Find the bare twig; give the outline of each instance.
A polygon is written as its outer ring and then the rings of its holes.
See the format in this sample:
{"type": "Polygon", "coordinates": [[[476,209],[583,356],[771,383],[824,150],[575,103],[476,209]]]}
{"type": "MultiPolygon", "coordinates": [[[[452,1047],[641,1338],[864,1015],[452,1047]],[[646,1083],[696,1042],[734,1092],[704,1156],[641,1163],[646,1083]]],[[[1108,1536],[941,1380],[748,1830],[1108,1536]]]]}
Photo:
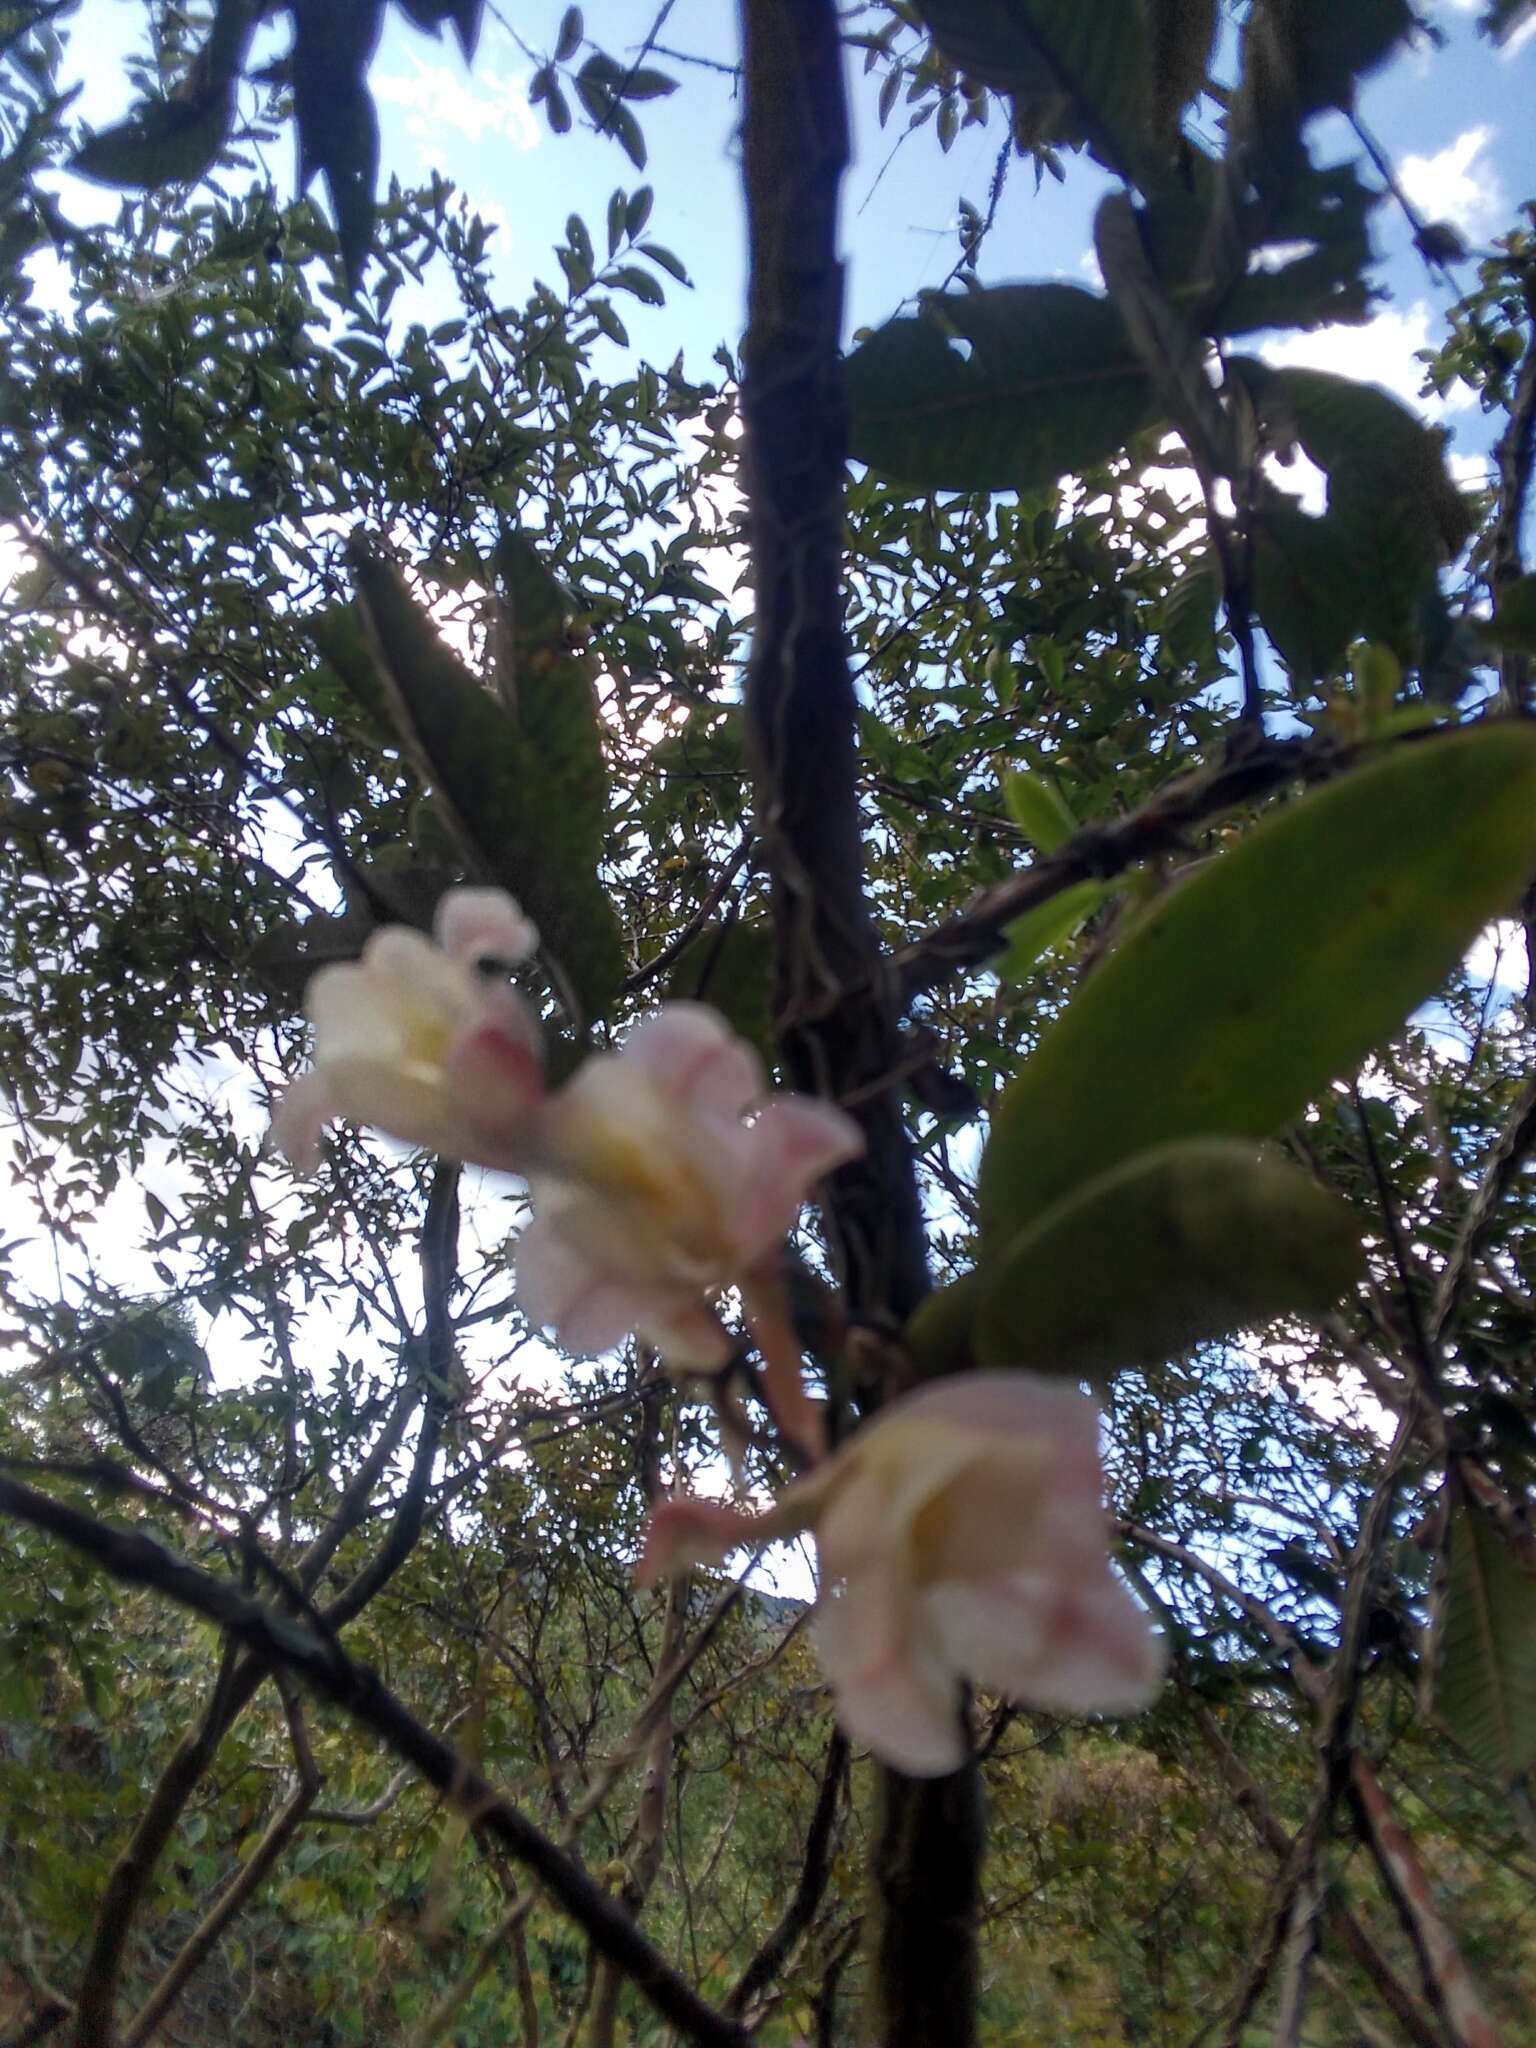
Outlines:
{"type": "Polygon", "coordinates": [[[824,1892],[830,1870],[838,1809],[846,1788],[849,1762],[849,1743],[839,1728],[834,1730],[828,1744],[816,1802],[807,1834],[800,1875],[794,1894],[784,1912],[750,1960],[727,2001],[727,2010],[737,2014],[746,2014],[752,2001],[771,1983],[810,1924],[824,1892]]]}
{"type": "Polygon", "coordinates": [[[296,1784],[268,1825],[251,1855],[187,1940],[122,2035],[122,2048],[136,2048],[150,2040],[192,1977],[249,1900],[254,1896],[299,1828],[322,1783],[302,1722],[302,1705],[285,1686],[285,1704],[297,1768],[296,1784]]]}

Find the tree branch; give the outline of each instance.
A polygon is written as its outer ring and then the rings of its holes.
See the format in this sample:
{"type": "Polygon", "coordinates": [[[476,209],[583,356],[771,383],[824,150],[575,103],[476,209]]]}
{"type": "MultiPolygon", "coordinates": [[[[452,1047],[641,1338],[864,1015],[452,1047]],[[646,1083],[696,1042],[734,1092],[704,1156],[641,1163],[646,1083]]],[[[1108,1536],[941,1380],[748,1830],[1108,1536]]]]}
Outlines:
{"type": "Polygon", "coordinates": [[[841,362],[842,272],[837,253],[837,204],[848,147],[839,30],[834,0],[745,0],[745,176],[751,274],[742,404],[756,604],[746,702],[759,826],[770,871],[778,958],[777,1020],[787,1063],[798,1084],[838,1100],[854,1098],[867,1154],[832,1177],[827,1208],[854,1318],[903,1322],[928,1287],[923,1220],[901,1109],[887,1078],[900,1063],[895,1013],[867,906],[857,776],[857,708],[845,644],[843,610],[843,488],[847,433],[841,362]]]}
{"type": "MultiPolygon", "coordinates": [[[[832,1176],[825,1209],[853,1320],[893,1334],[930,1286],[917,1176],[894,1078],[903,1068],[893,981],[879,950],[866,899],[857,773],[857,707],[845,642],[843,606],[843,483],[847,452],[846,404],[839,353],[843,307],[836,210],[848,145],[836,0],[744,0],[744,170],[751,269],[742,410],[757,609],[745,699],[760,830],[770,871],[778,960],[777,1017],[786,1063],[797,1084],[849,1104],[865,1132],[866,1154],[832,1176]]],[[[982,1834],[978,1776],[970,1764],[950,1779],[910,1781],[882,1772],[882,1837],[873,1866],[882,1900],[873,2031],[884,2048],[969,2048],[975,2030],[977,1905],[982,1834]]]]}
{"type": "MultiPolygon", "coordinates": [[[[413,1766],[472,1826],[534,1872],[547,1890],[582,1927],[598,1953],[615,1961],[682,2035],[702,2048],[745,2048],[747,2037],[737,2025],[707,2005],[579,1863],[554,1843],[447,1742],[419,1722],[371,1669],[350,1660],[338,1645],[180,1558],[147,1535],[114,1529],[53,1498],[0,1476],[0,1511],[56,1537],[95,1561],[120,1581],[160,1593],[217,1625],[245,1649],[260,1674],[273,1667],[289,1670],[413,1766]]],[[[94,2035],[80,2048],[103,2048],[104,2036],[94,2035]]]]}
{"type": "Polygon", "coordinates": [[[1225,811],[1269,795],[1293,781],[1324,780],[1349,764],[1357,751],[1330,738],[1259,740],[1214,769],[1194,772],[1172,781],[1138,810],[1112,824],[1078,832],[1058,850],[981,892],[961,914],[894,954],[893,965],[907,1002],[982,964],[1006,946],[1005,928],[1015,919],[1084,880],[1108,878],[1150,858],[1186,848],[1186,832],[1225,811]]]}
{"type": "Polygon", "coordinates": [[[137,2048],[149,2041],[200,1965],[263,1882],[298,1829],[319,1791],[321,1779],[303,1728],[299,1701],[291,1696],[285,1700],[297,1768],[297,1782],[272,1819],[252,1854],[179,1951],[124,2033],[121,2048],[137,2048]]]}
{"type": "Polygon", "coordinates": [[[816,1803],[808,1831],[799,1880],[786,1910],[750,1960],[725,2004],[732,2014],[744,2014],[753,1998],[771,1983],[812,1920],[825,1888],[831,1865],[831,1853],[839,1804],[847,1782],[850,1745],[841,1730],[835,1729],[829,1741],[816,1803]]]}

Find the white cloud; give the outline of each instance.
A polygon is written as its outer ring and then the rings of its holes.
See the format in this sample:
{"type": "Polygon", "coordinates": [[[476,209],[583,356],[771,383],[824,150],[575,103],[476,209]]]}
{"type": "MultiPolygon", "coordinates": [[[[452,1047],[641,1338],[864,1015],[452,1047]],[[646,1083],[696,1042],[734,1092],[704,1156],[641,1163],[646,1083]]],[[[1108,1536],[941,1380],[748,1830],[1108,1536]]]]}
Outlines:
{"type": "Polygon", "coordinates": [[[1422,301],[1405,310],[1391,307],[1360,326],[1333,326],[1271,338],[1261,345],[1262,359],[1275,366],[1309,366],[1382,387],[1433,421],[1471,404],[1471,394],[1456,386],[1444,397],[1422,395],[1426,370],[1416,353],[1432,345],[1431,309],[1422,301]]]}
{"type": "Polygon", "coordinates": [[[1497,221],[1505,203],[1498,176],[1485,154],[1496,132],[1484,124],[1466,129],[1442,150],[1429,155],[1409,154],[1402,159],[1398,173],[1403,189],[1416,208],[1432,219],[1445,221],[1474,239],[1497,221]]]}
{"type": "Polygon", "coordinates": [[[528,103],[525,79],[491,69],[478,72],[472,84],[447,64],[432,64],[409,52],[412,74],[385,74],[370,81],[377,99],[406,109],[405,129],[429,162],[437,158],[445,137],[475,145],[488,135],[503,137],[523,152],[535,148],[540,138],[539,125],[528,103]]]}

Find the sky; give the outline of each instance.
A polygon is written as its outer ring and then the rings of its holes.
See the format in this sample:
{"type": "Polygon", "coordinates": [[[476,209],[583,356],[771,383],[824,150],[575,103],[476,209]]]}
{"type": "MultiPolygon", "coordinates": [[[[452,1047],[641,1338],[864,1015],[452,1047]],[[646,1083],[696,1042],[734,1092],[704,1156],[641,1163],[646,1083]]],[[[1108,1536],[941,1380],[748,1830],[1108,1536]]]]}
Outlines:
{"type": "MultiPolygon", "coordinates": [[[[560,280],[553,253],[571,211],[584,216],[599,246],[610,192],[650,182],[657,195],[647,234],[683,257],[693,288],[669,287],[664,310],[625,301],[624,317],[638,351],[664,365],[682,348],[690,375],[707,381],[716,344],[738,340],[746,288],[736,129],[736,10],[732,0],[673,0],[649,61],[679,78],[678,94],[639,107],[651,153],[645,173],[636,172],[616,142],[581,130],[559,138],[528,99],[529,79],[555,37],[561,0],[489,0],[480,48],[470,68],[450,34],[434,42],[393,9],[372,71],[386,166],[408,184],[437,169],[458,182],[487,222],[495,224],[496,279],[510,301],[522,297],[535,277],[560,280]]],[[[1526,33],[1498,52],[1474,32],[1482,0],[1425,0],[1446,47],[1410,53],[1363,87],[1359,112],[1421,212],[1456,226],[1474,252],[1510,222],[1516,203],[1536,193],[1536,125],[1529,120],[1536,36],[1526,33]]],[[[878,323],[945,278],[957,254],[955,226],[962,198],[984,210],[1001,130],[965,130],[944,158],[926,130],[905,140],[877,123],[878,78],[850,77],[855,168],[845,184],[844,240],[848,263],[848,331],[878,323]]],[[[1375,216],[1383,303],[1369,324],[1261,342],[1272,361],[1313,365],[1378,382],[1451,430],[1454,464],[1469,481],[1482,477],[1496,426],[1464,395],[1423,402],[1417,351],[1431,345],[1458,284],[1430,275],[1412,248],[1409,228],[1389,200],[1375,216]]],[[[1108,181],[1085,161],[1068,159],[1065,183],[1035,186],[1030,166],[1014,162],[981,267],[988,282],[1042,277],[1094,284],[1090,218],[1108,181]]],[[[120,117],[129,101],[122,60],[143,22],[142,0],[87,0],[73,22],[69,80],[83,86],[76,112],[98,126],[120,117]]],[[[632,59],[660,11],[657,0],[591,0],[584,10],[588,38],[621,60],[632,59]]],[[[116,195],[69,182],[68,208],[82,218],[116,213],[116,195]]],[[[1317,138],[1323,160],[1360,151],[1341,119],[1329,118],[1317,138]]],[[[126,1189],[108,1224],[114,1242],[125,1247],[135,1235],[126,1189]]],[[[292,189],[291,136],[270,153],[280,191],[292,189]]],[[[403,301],[410,318],[444,318],[456,308],[429,303],[403,301]]],[[[487,1243],[506,1222],[505,1203],[491,1202],[487,1243]]],[[[217,1086],[240,1089],[239,1076],[219,1075],[217,1086]]],[[[1471,263],[1457,273],[1463,287],[1475,281],[1471,263]]]]}

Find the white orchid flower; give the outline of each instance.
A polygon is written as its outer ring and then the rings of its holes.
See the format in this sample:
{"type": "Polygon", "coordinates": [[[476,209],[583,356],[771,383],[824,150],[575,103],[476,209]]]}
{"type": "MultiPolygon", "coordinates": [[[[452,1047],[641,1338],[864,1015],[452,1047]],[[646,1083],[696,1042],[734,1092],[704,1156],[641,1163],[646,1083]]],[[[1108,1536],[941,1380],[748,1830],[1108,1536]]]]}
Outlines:
{"type": "Polygon", "coordinates": [[[1131,1713],[1149,1704],[1161,1681],[1165,1652],[1138,1603],[1111,1569],[1104,1513],[1096,1405],[1073,1386],[1023,1372],[997,1372],[939,1381],[892,1404],[814,1472],[788,1486],[765,1514],[696,1498],[673,1499],[654,1514],[636,1576],[643,1585],[688,1563],[718,1562],[733,1549],[814,1529],[822,1579],[812,1636],[845,1730],[884,1761],[911,1776],[939,1776],[959,1768],[967,1751],[958,1690],[964,1680],[1026,1706],[1060,1713],[1131,1713]]]}
{"type": "Polygon", "coordinates": [[[562,1344],[576,1355],[595,1355],[638,1331],[673,1364],[708,1369],[726,1362],[731,1346],[710,1304],[721,1289],[747,1284],[792,1225],[814,1180],[862,1152],[863,1135],[852,1119],[831,1104],[795,1095],[770,1096],[758,1056],[708,1006],[675,1002],[637,1025],[617,1053],[592,1056],[554,1099],[542,1126],[550,1172],[540,1163],[530,1175],[534,1213],[517,1250],[517,1299],[531,1323],[554,1328],[562,1344]]]}
{"type": "Polygon", "coordinates": [[[545,1099],[538,1020],[529,1005],[511,988],[478,972],[480,960],[515,966],[533,953],[538,935],[513,898],[499,889],[463,888],[448,891],[438,907],[434,940],[409,927],[387,926],[371,936],[358,962],[327,965],[313,976],[305,1003],[315,1034],[314,1065],[288,1088],[273,1115],[271,1138],[295,1165],[308,1170],[318,1164],[321,1129],[332,1118],[346,1118],[459,1160],[517,1171],[521,1163],[520,1140],[533,1110],[545,1099]]]}

